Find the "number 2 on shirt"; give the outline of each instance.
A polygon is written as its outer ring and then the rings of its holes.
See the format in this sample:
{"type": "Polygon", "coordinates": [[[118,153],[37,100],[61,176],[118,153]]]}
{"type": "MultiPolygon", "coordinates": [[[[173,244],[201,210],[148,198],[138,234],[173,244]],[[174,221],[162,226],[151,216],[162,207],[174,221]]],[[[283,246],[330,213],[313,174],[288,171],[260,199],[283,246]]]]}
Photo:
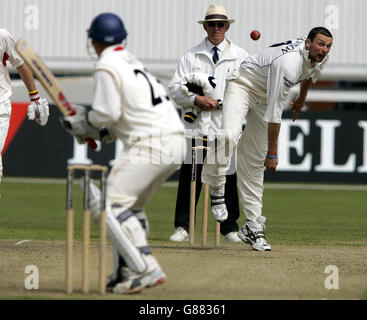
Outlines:
{"type": "MultiPolygon", "coordinates": [[[[144,76],[144,77],[147,81],[150,87],[151,94],[151,98],[152,106],[155,106],[161,103],[162,102],[162,98],[158,96],[157,98],[155,95],[151,81],[149,79],[147,74],[141,70],[137,69],[135,69],[134,72],[136,75],[140,74],[144,76]]],[[[168,96],[166,96],[166,99],[169,100],[168,96]]],[[[155,81],[159,82],[158,80],[155,81]]]]}

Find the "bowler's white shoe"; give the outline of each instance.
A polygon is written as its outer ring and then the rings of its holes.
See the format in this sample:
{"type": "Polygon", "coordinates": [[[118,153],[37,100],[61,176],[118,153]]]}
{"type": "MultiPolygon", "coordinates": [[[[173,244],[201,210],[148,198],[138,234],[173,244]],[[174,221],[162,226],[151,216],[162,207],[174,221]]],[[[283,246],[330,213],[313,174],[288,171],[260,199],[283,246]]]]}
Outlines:
{"type": "Polygon", "coordinates": [[[249,221],[239,230],[238,235],[241,240],[245,242],[250,244],[254,250],[259,251],[271,251],[271,246],[266,242],[265,233],[264,235],[265,224],[266,218],[263,216],[259,216],[256,222],[252,221],[249,221]]]}
{"type": "Polygon", "coordinates": [[[175,230],[175,232],[171,235],[169,239],[170,241],[179,242],[188,241],[189,239],[189,234],[185,229],[181,227],[177,227],[175,230]]]}
{"type": "Polygon", "coordinates": [[[237,232],[232,231],[234,232],[230,232],[228,233],[223,237],[227,240],[226,241],[234,243],[242,242],[242,241],[239,237],[237,233],[237,232]]]}

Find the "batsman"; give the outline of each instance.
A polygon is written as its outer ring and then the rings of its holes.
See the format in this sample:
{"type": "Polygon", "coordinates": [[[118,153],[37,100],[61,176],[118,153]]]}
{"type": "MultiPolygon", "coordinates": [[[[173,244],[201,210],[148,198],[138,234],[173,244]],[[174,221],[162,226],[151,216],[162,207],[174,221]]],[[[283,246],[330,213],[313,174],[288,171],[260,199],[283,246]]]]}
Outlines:
{"type": "MultiPolygon", "coordinates": [[[[1,61],[0,66],[0,151],[2,151],[7,137],[10,121],[12,108],[10,99],[12,95],[11,81],[9,73],[7,69],[7,60],[15,68],[27,89],[29,94],[30,103],[27,108],[27,118],[30,120],[35,120],[39,125],[44,126],[47,124],[49,115],[49,108],[47,100],[40,97],[39,93],[36,87],[32,72],[23,60],[18,54],[15,48],[15,43],[10,33],[4,29],[0,29],[0,57],[1,61]]],[[[0,182],[3,175],[2,157],[0,152],[0,182]]]]}
{"type": "MultiPolygon", "coordinates": [[[[165,180],[179,168],[185,157],[186,143],[184,137],[184,129],[175,106],[170,100],[164,88],[125,47],[122,42],[128,37],[123,22],[117,15],[110,13],[103,13],[94,18],[88,31],[88,37],[91,45],[98,57],[94,72],[95,87],[92,108],[89,112],[85,107],[75,105],[76,115],[63,118],[66,129],[82,143],[88,137],[105,141],[121,140],[124,147],[116,159],[108,177],[107,186],[107,231],[115,250],[114,259],[114,272],[107,283],[107,290],[116,293],[132,293],[162,283],[166,280],[166,276],[152,253],[147,241],[148,223],[144,210],[144,206],[165,180]]],[[[100,190],[93,182],[90,187],[92,200],[90,204],[92,215],[98,222],[100,190]]]]}

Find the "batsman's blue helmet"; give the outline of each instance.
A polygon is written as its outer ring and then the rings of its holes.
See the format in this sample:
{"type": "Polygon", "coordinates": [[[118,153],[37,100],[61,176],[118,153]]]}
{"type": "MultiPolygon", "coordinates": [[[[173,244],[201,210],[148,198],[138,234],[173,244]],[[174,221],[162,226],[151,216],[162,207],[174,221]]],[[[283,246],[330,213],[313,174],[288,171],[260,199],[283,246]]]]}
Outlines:
{"type": "Polygon", "coordinates": [[[94,18],[88,31],[88,37],[98,42],[106,44],[113,44],[122,42],[127,36],[127,32],[121,19],[116,15],[112,13],[102,13],[94,18]]]}

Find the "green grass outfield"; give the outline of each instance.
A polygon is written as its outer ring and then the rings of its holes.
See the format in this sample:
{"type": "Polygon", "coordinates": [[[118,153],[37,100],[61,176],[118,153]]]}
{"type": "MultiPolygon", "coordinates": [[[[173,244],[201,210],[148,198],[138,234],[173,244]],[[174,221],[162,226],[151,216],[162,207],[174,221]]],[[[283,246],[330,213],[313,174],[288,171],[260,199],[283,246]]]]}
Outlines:
{"type": "MultiPolygon", "coordinates": [[[[267,217],[266,230],[267,237],[275,244],[310,245],[342,245],[365,246],[367,238],[367,221],[366,190],[327,190],[315,186],[315,190],[297,187],[292,191],[292,184],[284,188],[281,183],[278,190],[275,184],[271,184],[271,188],[265,187],[263,210],[263,215],[267,217]]],[[[63,180],[51,180],[47,183],[6,182],[1,185],[2,198],[0,202],[0,239],[64,240],[65,238],[66,186],[63,180]]],[[[150,240],[156,243],[165,243],[172,232],[177,189],[174,184],[170,183],[161,187],[146,207],[148,217],[151,228],[150,240]]],[[[74,205],[76,213],[76,239],[81,239],[82,209],[82,193],[79,185],[74,186],[74,205]]],[[[93,227],[92,237],[98,237],[97,229],[93,227]]],[[[244,217],[241,212],[240,224],[244,224],[244,217]]],[[[201,214],[201,200],[198,209],[201,214]]]]}
{"type": "MultiPolygon", "coordinates": [[[[266,235],[272,246],[337,246],[342,247],[365,248],[367,243],[367,221],[366,192],[364,186],[358,187],[329,186],[285,184],[265,184],[263,215],[267,217],[266,235]]],[[[1,186],[0,215],[0,239],[16,241],[29,240],[45,240],[52,241],[65,239],[66,187],[64,179],[54,179],[26,180],[8,178],[4,180],[1,186]]],[[[146,207],[150,225],[149,243],[154,246],[169,246],[173,244],[167,240],[173,231],[173,222],[177,187],[175,183],[164,184],[146,207]]],[[[74,205],[76,213],[75,236],[77,240],[82,240],[82,192],[79,186],[75,185],[74,205]]],[[[92,230],[92,239],[98,240],[98,229],[93,225],[92,230]]],[[[244,217],[242,213],[238,224],[244,224],[244,217]]],[[[196,228],[200,229],[201,222],[199,217],[196,228]]],[[[209,237],[213,236],[213,230],[210,226],[209,237]]],[[[361,299],[367,299],[367,292],[365,292],[361,299]]],[[[200,200],[199,211],[203,207],[200,200]]]]}

